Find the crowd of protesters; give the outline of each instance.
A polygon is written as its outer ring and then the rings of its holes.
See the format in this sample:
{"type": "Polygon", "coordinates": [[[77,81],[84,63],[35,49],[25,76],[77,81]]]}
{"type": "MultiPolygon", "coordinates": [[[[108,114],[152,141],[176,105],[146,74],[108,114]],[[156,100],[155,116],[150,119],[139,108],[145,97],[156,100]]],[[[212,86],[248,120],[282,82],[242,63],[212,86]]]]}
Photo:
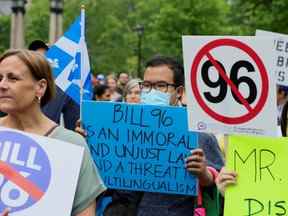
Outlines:
{"type": "Polygon", "coordinates": [[[121,72],[118,77],[113,74],[110,74],[106,76],[102,74],[95,75],[91,75],[93,76],[92,81],[93,79],[93,100],[100,101],[105,101],[120,102],[127,101],[125,97],[128,97],[128,103],[131,99],[131,101],[135,100],[134,104],[140,102],[140,91],[139,84],[142,80],[138,78],[130,78],[128,74],[129,73],[121,72]]]}
{"type": "MultiPolygon", "coordinates": [[[[85,154],[81,169],[71,215],[84,216],[94,216],[96,211],[96,201],[108,195],[112,200],[101,213],[106,216],[131,216],[135,215],[140,216],[177,216],[189,216],[194,214],[199,206],[197,197],[156,193],[126,191],[120,190],[106,190],[91,157],[85,141],[78,133],[85,135],[85,131],[81,128],[78,120],[80,111],[66,94],[55,86],[50,68],[43,54],[39,53],[39,47],[44,53],[48,48],[45,44],[38,41],[34,47],[30,45],[29,50],[11,50],[4,53],[0,59],[0,109],[1,113],[0,126],[16,129],[70,142],[75,145],[85,146],[85,154]],[[60,126],[60,113],[64,118],[64,127],[60,126]]],[[[111,74],[106,75],[99,73],[92,76],[93,92],[93,100],[140,104],[148,104],[186,107],[186,100],[184,88],[184,74],[183,67],[179,62],[172,58],[164,56],[154,56],[146,62],[143,77],[133,78],[127,73],[111,74]]],[[[230,184],[235,184],[237,180],[237,173],[225,170],[224,165],[224,158],[216,138],[213,134],[199,133],[199,148],[192,151],[191,155],[187,157],[184,165],[186,170],[199,178],[200,192],[204,194],[203,207],[207,201],[204,195],[206,193],[213,197],[208,201],[219,205],[223,204],[224,190],[230,184]],[[218,195],[219,190],[222,196],[218,195]]],[[[287,88],[281,86],[277,89],[278,123],[284,137],[287,133],[287,112],[288,108],[287,97],[287,88]]],[[[220,207],[218,211],[211,209],[207,215],[220,215],[224,212],[220,207]]],[[[8,215],[10,210],[6,210],[1,215],[8,215]]]]}

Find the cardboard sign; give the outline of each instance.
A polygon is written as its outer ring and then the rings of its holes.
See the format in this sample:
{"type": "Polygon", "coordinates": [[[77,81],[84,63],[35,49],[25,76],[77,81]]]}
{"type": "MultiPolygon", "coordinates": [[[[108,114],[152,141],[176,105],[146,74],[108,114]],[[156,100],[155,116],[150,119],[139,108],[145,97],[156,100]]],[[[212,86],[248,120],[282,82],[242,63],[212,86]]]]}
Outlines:
{"type": "Polygon", "coordinates": [[[53,139],[34,135],[2,127],[0,129],[0,213],[6,208],[11,208],[11,214],[17,216],[24,215],[35,216],[62,215],[67,216],[71,214],[72,206],[79,173],[83,155],[83,147],[74,145],[53,139]]]}
{"type": "Polygon", "coordinates": [[[183,36],[183,49],[185,68],[185,76],[189,122],[189,129],[197,131],[233,134],[245,134],[277,136],[277,131],[276,90],[275,77],[270,74],[272,60],[270,53],[273,43],[272,39],[256,39],[256,37],[226,37],[192,36],[183,36]]]}
{"type": "Polygon", "coordinates": [[[141,105],[131,105],[124,103],[100,102],[84,101],[82,108],[82,118],[87,134],[87,140],[94,160],[105,184],[108,188],[155,192],[193,195],[197,195],[197,178],[189,174],[184,167],[184,160],[190,153],[190,151],[198,146],[198,137],[196,133],[188,132],[186,111],[184,108],[141,105]]]}
{"type": "Polygon", "coordinates": [[[229,136],[229,142],[227,160],[227,164],[226,165],[228,170],[235,170],[238,174],[237,181],[237,185],[233,186],[227,187],[225,195],[225,216],[244,216],[267,216],[286,215],[288,208],[287,204],[288,196],[288,189],[287,162],[288,149],[287,138],[267,138],[251,137],[229,136]]]}
{"type": "Polygon", "coordinates": [[[262,30],[256,30],[256,36],[264,36],[273,37],[274,39],[274,45],[272,49],[270,52],[271,55],[275,55],[274,61],[272,63],[272,67],[273,65],[272,71],[275,72],[276,78],[276,83],[280,85],[288,86],[288,35],[271,32],[262,30]]]}

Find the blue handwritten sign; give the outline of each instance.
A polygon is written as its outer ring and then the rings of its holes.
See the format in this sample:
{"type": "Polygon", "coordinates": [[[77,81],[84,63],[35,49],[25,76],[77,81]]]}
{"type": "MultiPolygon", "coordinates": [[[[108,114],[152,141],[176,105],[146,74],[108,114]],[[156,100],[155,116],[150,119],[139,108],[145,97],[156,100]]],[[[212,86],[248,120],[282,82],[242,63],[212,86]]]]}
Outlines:
{"type": "Polygon", "coordinates": [[[87,139],[91,153],[105,184],[108,188],[133,190],[138,191],[159,192],[164,193],[193,195],[197,195],[197,178],[186,171],[184,164],[184,160],[190,153],[190,151],[198,146],[198,138],[197,133],[188,132],[186,108],[168,107],[145,105],[134,105],[123,103],[84,101],[82,107],[82,117],[83,125],[87,133],[87,139]]]}

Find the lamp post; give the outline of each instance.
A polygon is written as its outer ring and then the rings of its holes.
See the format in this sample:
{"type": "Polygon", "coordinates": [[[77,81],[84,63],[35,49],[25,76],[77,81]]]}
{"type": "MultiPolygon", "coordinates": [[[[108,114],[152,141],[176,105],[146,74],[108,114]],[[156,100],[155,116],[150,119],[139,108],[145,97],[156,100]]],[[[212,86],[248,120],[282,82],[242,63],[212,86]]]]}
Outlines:
{"type": "Polygon", "coordinates": [[[10,42],[10,48],[23,48],[24,46],[24,20],[25,8],[26,0],[13,0],[12,3],[11,8],[12,12],[11,23],[10,42]]]}
{"type": "Polygon", "coordinates": [[[134,27],[134,31],[137,33],[138,39],[138,59],[137,76],[139,78],[141,78],[141,70],[142,54],[142,40],[144,32],[144,26],[139,24],[137,24],[135,28],[134,27]]]}
{"type": "Polygon", "coordinates": [[[49,43],[51,44],[55,43],[58,38],[63,34],[62,28],[63,24],[63,20],[62,16],[63,12],[63,0],[50,0],[50,22],[49,39],[49,43]]]}

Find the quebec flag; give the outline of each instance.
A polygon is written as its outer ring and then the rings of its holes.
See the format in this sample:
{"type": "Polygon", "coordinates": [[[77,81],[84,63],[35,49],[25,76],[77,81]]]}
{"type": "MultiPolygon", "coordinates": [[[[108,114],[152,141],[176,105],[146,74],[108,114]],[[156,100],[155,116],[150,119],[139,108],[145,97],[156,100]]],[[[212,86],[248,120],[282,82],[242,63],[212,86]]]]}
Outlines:
{"type": "Polygon", "coordinates": [[[88,100],[92,98],[92,93],[91,72],[89,60],[88,52],[86,44],[84,37],[81,39],[81,16],[79,16],[64,34],[54,45],[50,47],[46,54],[46,57],[50,63],[53,70],[53,73],[56,85],[64,91],[68,95],[77,103],[80,104],[82,94],[82,99],[88,100]]]}

